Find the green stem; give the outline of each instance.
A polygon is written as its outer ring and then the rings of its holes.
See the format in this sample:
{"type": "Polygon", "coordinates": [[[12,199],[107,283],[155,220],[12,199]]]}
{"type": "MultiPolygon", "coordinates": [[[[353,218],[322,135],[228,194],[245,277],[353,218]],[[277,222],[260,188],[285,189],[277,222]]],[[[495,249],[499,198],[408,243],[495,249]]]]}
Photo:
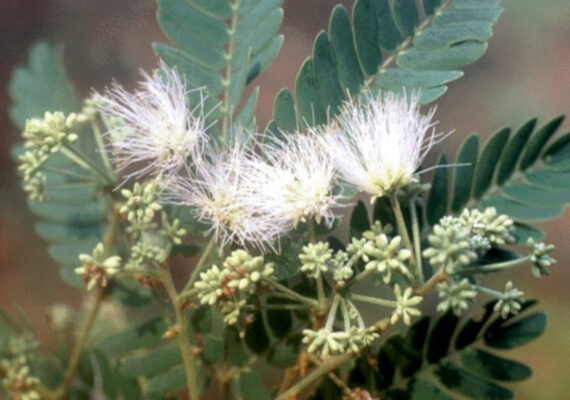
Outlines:
{"type": "Polygon", "coordinates": [[[169,271],[164,271],[160,278],[175,311],[176,323],[178,327],[178,331],[177,340],[183,360],[185,369],[189,398],[191,400],[199,400],[198,382],[196,372],[196,361],[194,353],[190,345],[191,341],[188,329],[188,322],[184,310],[179,301],[179,296],[169,271]]]}
{"type": "Polygon", "coordinates": [[[416,271],[416,281],[418,285],[422,285],[424,281],[422,261],[421,248],[421,238],[419,225],[419,221],[415,204],[415,200],[413,197],[410,201],[410,214],[412,226],[413,242],[415,251],[416,271]]]}
{"type": "Polygon", "coordinates": [[[399,234],[402,238],[405,247],[411,251],[412,255],[410,259],[414,267],[417,265],[414,254],[414,248],[410,239],[401,207],[395,191],[389,195],[389,199],[395,216],[398,227],[399,234]]]}
{"type": "Polygon", "coordinates": [[[56,399],[61,399],[65,398],[70,387],[83,350],[87,342],[102,302],[105,296],[105,289],[100,287],[96,293],[95,292],[93,305],[90,311],[86,322],[80,332],[79,338],[75,344],[69,359],[62,383],[56,392],[56,399]]]}
{"type": "MultiPolygon", "coordinates": [[[[316,280],[318,300],[320,311],[325,310],[327,302],[326,294],[325,293],[322,272],[318,269],[316,276],[316,280]]],[[[316,243],[316,233],[314,223],[315,222],[311,219],[307,221],[308,237],[310,243],[316,243]]]]}
{"type": "Polygon", "coordinates": [[[199,277],[200,272],[201,272],[213,249],[215,245],[215,238],[216,237],[212,236],[209,241],[206,247],[202,253],[196,265],[193,270],[189,279],[182,292],[183,293],[190,290],[199,277]]]}
{"type": "Polygon", "coordinates": [[[496,290],[480,286],[476,286],[476,288],[475,289],[481,292],[492,296],[500,299],[501,298],[503,297],[503,293],[496,290]]]}
{"type": "Polygon", "coordinates": [[[384,307],[395,308],[397,307],[397,302],[395,301],[387,300],[373,297],[369,296],[356,294],[352,294],[350,297],[351,299],[356,301],[365,302],[377,305],[384,307]]]}
{"type": "Polygon", "coordinates": [[[291,299],[307,305],[312,308],[319,308],[318,302],[313,299],[306,297],[301,295],[273,280],[268,278],[262,278],[264,282],[271,286],[279,292],[284,295],[291,299]]]}
{"type": "Polygon", "coordinates": [[[101,155],[101,157],[109,175],[113,176],[113,169],[111,164],[106,150],[104,144],[100,128],[96,118],[91,122],[92,132],[98,149],[101,155]]]}
{"type": "Polygon", "coordinates": [[[504,262],[491,264],[480,266],[464,268],[453,272],[451,275],[471,275],[481,273],[486,273],[495,272],[499,271],[506,270],[515,266],[523,264],[531,260],[531,256],[526,256],[517,259],[504,262]]]}
{"type": "Polygon", "coordinates": [[[81,167],[97,175],[107,184],[114,185],[114,179],[110,177],[99,169],[99,167],[89,160],[76,150],[69,146],[63,146],[60,151],[64,155],[81,167]]]}

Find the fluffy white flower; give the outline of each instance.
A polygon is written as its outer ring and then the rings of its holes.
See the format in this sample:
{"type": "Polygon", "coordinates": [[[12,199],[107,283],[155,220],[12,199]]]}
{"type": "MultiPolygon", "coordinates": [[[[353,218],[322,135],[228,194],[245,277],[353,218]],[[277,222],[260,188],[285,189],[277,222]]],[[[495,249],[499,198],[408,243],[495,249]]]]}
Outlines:
{"type": "Polygon", "coordinates": [[[131,94],[116,82],[103,94],[95,93],[93,102],[113,127],[106,135],[109,141],[109,151],[118,170],[122,171],[134,164],[136,169],[125,178],[140,177],[149,174],[156,176],[166,176],[181,169],[189,156],[205,137],[207,128],[204,110],[205,98],[200,90],[200,102],[192,110],[189,104],[184,79],[179,76],[176,69],[171,69],[161,62],[160,68],[151,75],[145,73],[137,91],[131,94]]]}
{"type": "Polygon", "coordinates": [[[313,217],[319,224],[322,219],[329,227],[334,222],[333,208],[339,205],[340,194],[335,194],[333,190],[336,174],[332,160],[328,152],[324,151],[319,140],[314,132],[304,135],[298,134],[287,134],[284,139],[266,141],[261,147],[261,156],[253,158],[250,164],[253,176],[251,180],[255,187],[256,196],[252,198],[261,212],[269,216],[276,224],[286,226],[288,231],[295,228],[299,222],[305,222],[313,217]]]}
{"type": "Polygon", "coordinates": [[[336,167],[341,178],[348,183],[376,197],[388,194],[412,181],[426,155],[433,145],[443,139],[447,134],[436,133],[434,127],[437,123],[432,121],[436,109],[431,109],[427,114],[421,115],[419,107],[419,93],[414,93],[407,97],[390,92],[368,97],[361,104],[352,99],[344,105],[337,124],[329,126],[325,145],[334,158],[336,167]]]}
{"type": "Polygon", "coordinates": [[[266,246],[272,247],[272,242],[283,232],[283,227],[273,222],[254,207],[251,179],[252,175],[249,165],[249,152],[245,145],[243,140],[238,137],[237,142],[230,148],[215,144],[206,145],[201,155],[201,159],[186,168],[187,174],[174,176],[163,182],[165,189],[163,200],[168,203],[185,205],[191,207],[199,220],[209,225],[210,229],[206,233],[213,233],[221,246],[234,242],[244,246],[250,243],[263,250],[266,246]]]}

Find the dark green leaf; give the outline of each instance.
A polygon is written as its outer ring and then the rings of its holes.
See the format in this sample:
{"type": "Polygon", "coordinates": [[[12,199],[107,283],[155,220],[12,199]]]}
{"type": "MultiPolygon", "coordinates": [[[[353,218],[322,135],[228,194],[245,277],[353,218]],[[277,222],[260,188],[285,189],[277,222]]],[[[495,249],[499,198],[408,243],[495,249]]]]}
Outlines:
{"type": "Polygon", "coordinates": [[[434,225],[446,214],[448,203],[447,194],[448,196],[448,177],[447,158],[445,153],[442,153],[438,162],[438,167],[435,173],[426,210],[427,220],[430,225],[434,225]]]}
{"type": "Polygon", "coordinates": [[[417,69],[448,70],[455,69],[464,66],[473,62],[480,58],[485,52],[487,48],[486,43],[467,42],[451,47],[445,48],[429,49],[411,48],[401,53],[397,60],[397,65],[402,68],[417,69]]]}
{"type": "Polygon", "coordinates": [[[201,305],[191,313],[190,322],[192,327],[195,332],[204,334],[206,333],[210,333],[212,329],[214,324],[213,319],[214,318],[213,313],[212,307],[207,305],[201,305]]]}
{"type": "Polygon", "coordinates": [[[185,388],[187,384],[186,379],[186,375],[185,370],[183,365],[182,365],[162,373],[155,376],[148,380],[147,384],[148,392],[151,394],[161,394],[180,389],[185,388]]]}
{"type": "Polygon", "coordinates": [[[360,200],[359,200],[353,211],[350,221],[350,225],[353,236],[360,234],[365,231],[370,229],[370,223],[367,209],[364,203],[360,200]]]}
{"type": "Polygon", "coordinates": [[[426,15],[432,15],[440,5],[442,1],[443,0],[422,0],[424,11],[426,15]]]}
{"type": "Polygon", "coordinates": [[[463,367],[470,372],[485,378],[503,381],[519,381],[524,380],[530,377],[532,373],[531,369],[525,365],[515,361],[502,358],[485,351],[477,349],[469,349],[460,353],[461,362],[463,367]]]}
{"type": "Polygon", "coordinates": [[[426,360],[430,363],[435,363],[437,362],[447,355],[452,337],[459,320],[452,311],[448,311],[436,321],[429,335],[426,350],[426,360]]]}
{"type": "Polygon", "coordinates": [[[150,377],[167,370],[177,365],[182,364],[182,359],[178,345],[176,342],[170,342],[155,349],[141,356],[137,356],[124,361],[120,368],[120,372],[127,377],[135,378],[143,376],[150,377]]]}
{"type": "Polygon", "coordinates": [[[396,23],[400,31],[404,37],[410,36],[414,33],[414,29],[419,23],[419,18],[415,0],[397,0],[393,2],[393,12],[396,23]]]}
{"type": "Polygon", "coordinates": [[[502,196],[518,202],[532,206],[557,207],[563,206],[570,202],[570,188],[565,191],[547,191],[546,189],[522,183],[514,183],[503,187],[499,190],[502,196]]]}
{"type": "Polygon", "coordinates": [[[382,59],[379,40],[377,21],[376,8],[373,0],[359,0],[354,4],[353,15],[353,24],[356,47],[362,67],[367,74],[371,75],[376,73],[382,59]]]}
{"type": "Polygon", "coordinates": [[[485,334],[484,338],[487,345],[494,348],[507,349],[524,345],[532,341],[542,334],[546,327],[547,319],[545,313],[533,313],[519,320],[490,328],[485,334]]]}
{"type": "Polygon", "coordinates": [[[494,307],[497,301],[491,301],[485,305],[485,311],[483,315],[480,319],[476,319],[473,317],[467,320],[461,328],[455,340],[455,344],[454,345],[456,349],[460,350],[472,344],[478,339],[482,329],[486,326],[487,322],[494,316],[494,307]]]}
{"type": "Polygon", "coordinates": [[[120,354],[124,354],[141,348],[145,348],[153,345],[163,340],[162,336],[167,329],[167,326],[161,318],[155,318],[141,325],[113,335],[102,340],[98,344],[97,348],[109,353],[120,354]]]}
{"type": "Polygon", "coordinates": [[[544,232],[540,230],[525,224],[515,223],[515,229],[514,234],[517,243],[525,244],[527,242],[528,238],[532,238],[536,241],[540,241],[544,239],[544,232]]]}
{"type": "Polygon", "coordinates": [[[244,399],[250,400],[270,400],[271,396],[267,389],[263,384],[261,379],[257,373],[251,370],[246,370],[239,375],[237,379],[238,383],[237,384],[240,396],[244,399]]]}
{"type": "Polygon", "coordinates": [[[482,151],[478,161],[473,184],[473,197],[479,199],[490,188],[497,163],[510,134],[510,128],[504,128],[490,137],[482,151]]]}
{"type": "Polygon", "coordinates": [[[425,31],[416,36],[414,40],[414,46],[422,48],[431,48],[450,47],[459,43],[463,43],[469,41],[485,42],[492,36],[491,22],[467,22],[462,24],[454,24],[447,26],[435,27],[425,31]]]}
{"type": "Polygon", "coordinates": [[[402,40],[392,14],[389,0],[376,0],[374,3],[377,19],[376,19],[378,42],[381,48],[387,51],[391,51],[395,49],[402,40]]]}
{"type": "Polygon", "coordinates": [[[335,56],[329,38],[325,32],[321,32],[316,37],[313,51],[314,71],[321,103],[323,108],[332,115],[336,114],[344,99],[343,90],[339,82],[339,76],[338,76],[335,56]]]}
{"type": "Polygon", "coordinates": [[[457,166],[454,171],[453,186],[454,184],[453,202],[451,207],[452,211],[456,213],[461,211],[465,206],[469,200],[472,188],[474,172],[477,165],[478,151],[478,136],[473,134],[464,141],[458,153],[456,161],[457,166]]]}
{"type": "Polygon", "coordinates": [[[424,378],[416,377],[410,381],[408,386],[411,393],[410,400],[452,400],[452,398],[448,396],[444,393],[435,385],[428,380],[424,378]]]}
{"type": "MultiPolygon", "coordinates": [[[[290,311],[286,310],[267,310],[266,313],[267,323],[270,328],[273,335],[278,338],[282,338],[289,334],[293,324],[292,315],[290,311]]],[[[284,300],[280,298],[270,298],[267,300],[267,304],[283,304],[284,300]]]]}
{"type": "Polygon", "coordinates": [[[269,347],[270,341],[263,321],[262,312],[257,312],[253,317],[253,321],[246,326],[244,341],[253,352],[258,354],[263,352],[269,347]]]}
{"type": "Polygon", "coordinates": [[[535,206],[531,207],[527,205],[507,199],[499,195],[490,195],[481,204],[485,207],[495,207],[500,214],[506,214],[517,221],[526,222],[536,222],[555,218],[563,214],[563,210],[558,207],[539,207],[535,206]]]}
{"type": "Polygon", "coordinates": [[[488,381],[478,377],[450,363],[446,363],[439,366],[434,372],[442,384],[448,388],[459,392],[469,397],[479,399],[508,400],[513,398],[513,393],[508,390],[488,381]]]}
{"type": "Polygon", "coordinates": [[[542,150],[550,138],[556,131],[562,123],[564,119],[564,116],[559,116],[546,124],[533,135],[528,144],[525,151],[522,156],[519,169],[524,170],[531,166],[538,158],[542,150]]]}
{"type": "Polygon", "coordinates": [[[296,114],[293,96],[287,88],[280,90],[275,99],[273,111],[274,119],[278,129],[282,130],[284,132],[293,132],[297,130],[297,125],[296,114]]]}
{"type": "Polygon", "coordinates": [[[326,120],[326,114],[321,105],[318,93],[318,88],[313,69],[313,61],[310,57],[305,60],[298,74],[296,80],[296,89],[295,91],[297,102],[298,111],[303,122],[311,126],[324,123],[326,120]]]}
{"type": "Polygon", "coordinates": [[[500,185],[510,178],[516,167],[521,154],[527,143],[536,125],[536,118],[530,120],[521,127],[512,137],[507,144],[502,154],[497,173],[497,183],[500,185]]]}

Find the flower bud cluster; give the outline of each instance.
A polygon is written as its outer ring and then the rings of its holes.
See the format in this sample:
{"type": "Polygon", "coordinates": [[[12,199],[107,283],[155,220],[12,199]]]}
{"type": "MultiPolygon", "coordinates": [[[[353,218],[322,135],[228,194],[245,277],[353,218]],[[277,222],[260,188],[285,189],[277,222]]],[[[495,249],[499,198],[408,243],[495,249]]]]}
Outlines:
{"type": "Polygon", "coordinates": [[[132,224],[149,224],[153,219],[156,212],[162,209],[162,207],[158,202],[159,185],[155,181],[152,181],[142,184],[138,182],[135,183],[132,190],[124,189],[120,192],[126,200],[119,213],[126,215],[128,220],[132,224]]]}
{"type": "Polygon", "coordinates": [[[495,305],[494,310],[495,312],[499,312],[501,314],[502,318],[506,318],[510,315],[514,315],[518,314],[521,309],[524,299],[523,297],[525,293],[514,287],[512,281],[508,281],[505,286],[504,292],[495,305]]]}
{"type": "Polygon", "coordinates": [[[530,237],[527,242],[527,246],[530,250],[530,260],[533,264],[532,269],[532,273],[536,278],[540,278],[543,275],[548,275],[550,272],[549,267],[556,263],[556,260],[549,255],[555,249],[554,245],[550,244],[548,245],[542,242],[536,242],[530,237]]]}
{"type": "Polygon", "coordinates": [[[317,331],[310,329],[303,330],[303,338],[302,342],[307,346],[307,352],[317,355],[322,358],[325,359],[331,356],[342,354],[349,352],[356,354],[363,350],[366,347],[371,345],[379,336],[376,332],[371,331],[366,328],[353,327],[348,331],[334,331],[325,327],[317,331]]]}
{"type": "Polygon", "coordinates": [[[61,112],[50,113],[46,112],[43,119],[28,119],[23,133],[25,152],[19,156],[19,164],[18,169],[23,173],[24,188],[31,200],[43,201],[45,198],[45,186],[46,176],[41,170],[51,154],[55,153],[60,150],[62,146],[75,143],[78,137],[73,131],[77,126],[77,124],[85,120],[84,115],[70,114],[67,116],[61,112]]]}
{"type": "Polygon", "coordinates": [[[301,271],[305,273],[308,277],[315,278],[320,274],[328,271],[327,263],[332,257],[333,251],[329,248],[329,244],[324,242],[309,244],[303,247],[302,252],[299,256],[301,263],[301,271]]]}
{"type": "Polygon", "coordinates": [[[250,294],[255,293],[262,278],[270,278],[274,271],[272,263],[265,263],[262,256],[254,257],[244,250],[240,249],[232,252],[225,260],[221,269],[216,264],[204,272],[200,272],[200,279],[194,285],[201,303],[211,305],[217,305],[224,316],[224,323],[231,325],[236,324],[246,304],[246,299],[250,294]]]}
{"type": "Polygon", "coordinates": [[[80,254],[79,259],[83,265],[75,269],[75,273],[81,275],[89,290],[93,289],[95,286],[106,287],[110,278],[120,273],[121,257],[115,255],[107,257],[105,254],[106,250],[104,247],[103,243],[98,243],[94,249],[92,255],[86,254],[80,254]]]}
{"type": "Polygon", "coordinates": [[[10,337],[3,347],[2,352],[3,356],[0,360],[0,368],[1,386],[9,398],[27,400],[38,400],[42,398],[37,390],[40,380],[32,374],[29,363],[33,355],[33,351],[37,349],[38,345],[37,341],[29,334],[25,334],[15,337],[10,337]]]}
{"type": "Polygon", "coordinates": [[[458,282],[447,282],[436,285],[437,291],[441,300],[437,307],[437,311],[442,312],[446,312],[451,309],[455,315],[460,316],[463,311],[467,309],[474,300],[477,295],[477,291],[467,278],[465,278],[458,282]]]}

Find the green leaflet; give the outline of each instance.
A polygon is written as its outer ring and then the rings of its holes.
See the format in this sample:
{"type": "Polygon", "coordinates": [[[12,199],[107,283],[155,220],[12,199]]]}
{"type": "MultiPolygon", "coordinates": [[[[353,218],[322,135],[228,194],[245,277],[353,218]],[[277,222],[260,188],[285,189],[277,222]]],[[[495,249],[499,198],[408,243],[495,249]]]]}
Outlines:
{"type": "Polygon", "coordinates": [[[229,124],[235,122],[251,129],[258,95],[252,95],[239,112],[237,112],[245,87],[273,62],[281,47],[283,40],[282,36],[277,34],[283,18],[282,0],[262,0],[258,1],[244,0],[233,1],[227,0],[218,0],[211,2],[203,0],[158,0],[158,22],[164,32],[177,47],[157,42],[153,45],[156,55],[183,73],[190,88],[204,88],[209,97],[208,109],[213,109],[220,99],[221,103],[211,117],[220,122],[222,135],[226,140],[231,132],[229,124]]]}
{"type": "Polygon", "coordinates": [[[493,312],[494,301],[487,303],[482,317],[478,319],[470,318],[463,320],[458,318],[450,312],[436,318],[424,317],[416,321],[407,331],[405,337],[398,332],[386,339],[376,354],[377,368],[372,368],[365,356],[358,360],[349,375],[349,384],[370,390],[378,390],[391,395],[386,398],[401,398],[395,396],[400,393],[406,398],[443,400],[454,398],[460,393],[467,398],[489,398],[512,399],[514,395],[511,390],[501,386],[501,382],[517,382],[528,378],[531,374],[530,368],[519,362],[505,358],[495,349],[506,349],[524,345],[540,336],[545,328],[546,315],[540,312],[529,314],[525,313],[537,302],[532,300],[524,303],[520,315],[503,319],[493,312]],[[401,388],[402,384],[407,388],[403,391],[392,386],[401,388]],[[433,374],[423,373],[431,368],[433,374]]]}
{"type": "MultiPolygon", "coordinates": [[[[456,160],[456,164],[468,164],[455,166],[453,184],[451,189],[452,201],[446,212],[458,213],[465,207],[496,207],[499,213],[509,214],[517,223],[515,235],[521,243],[529,237],[540,238],[543,234],[535,229],[519,223],[530,223],[553,219],[561,215],[566,205],[570,203],[570,171],[563,166],[570,162],[569,140],[567,135],[563,135],[556,139],[552,139],[562,122],[562,117],[558,117],[535,129],[536,120],[532,119],[511,135],[510,128],[502,129],[490,138],[480,152],[477,137],[473,135],[466,139],[460,148],[456,160]]],[[[433,224],[435,220],[428,220],[433,224]]]]}
{"type": "Polygon", "coordinates": [[[483,55],[487,47],[486,42],[492,34],[492,28],[502,11],[497,1],[476,2],[427,0],[422,2],[424,10],[419,10],[415,0],[356,0],[352,12],[352,21],[343,5],[333,8],[327,35],[324,31],[316,37],[312,57],[307,58],[301,67],[295,85],[294,107],[288,107],[297,111],[294,120],[309,126],[322,124],[338,112],[339,106],[349,93],[353,96],[375,94],[380,90],[400,92],[422,91],[421,103],[426,104],[434,101],[446,92],[448,83],[460,78],[463,73],[458,69],[475,61],[483,55]]]}

